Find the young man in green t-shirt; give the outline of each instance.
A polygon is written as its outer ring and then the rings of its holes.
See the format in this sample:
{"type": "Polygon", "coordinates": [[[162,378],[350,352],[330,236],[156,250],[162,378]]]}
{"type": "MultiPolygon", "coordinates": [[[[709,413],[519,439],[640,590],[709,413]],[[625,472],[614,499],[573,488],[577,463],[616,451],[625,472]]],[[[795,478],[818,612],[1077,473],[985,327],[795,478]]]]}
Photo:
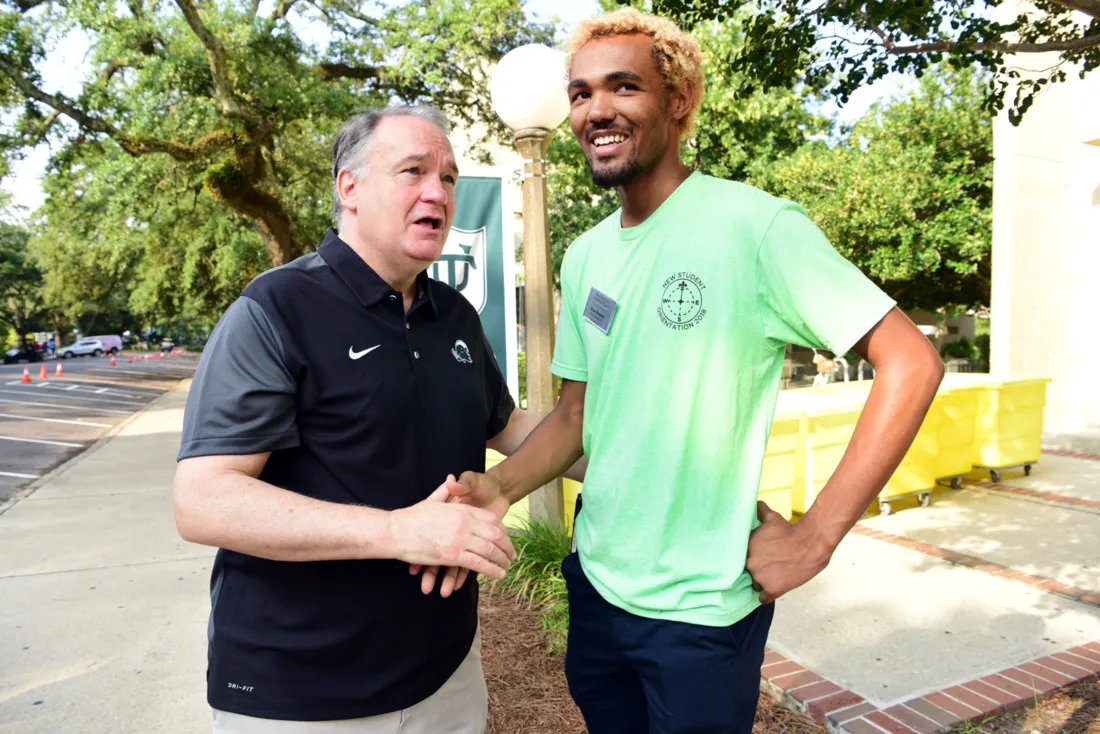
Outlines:
{"type": "Polygon", "coordinates": [[[571,244],[561,269],[562,302],[552,371],[563,379],[559,403],[513,456],[484,475],[465,474],[461,480],[479,503],[500,490],[512,503],[563,472],[584,453],[589,461],[575,534],[578,550],[562,563],[570,597],[570,629],[566,668],[570,689],[593,734],[656,732],[750,732],[757,703],[760,670],[774,599],[815,577],[901,461],[941,381],[943,366],[934,348],[886,295],[836,252],[798,206],[745,185],[695,173],[680,160],[680,145],[703,99],[699,44],[669,21],[626,8],[587,22],[574,35],[569,72],[572,129],[586,154],[596,184],[617,188],[622,208],[571,244]],[[755,500],[787,343],[860,354],[877,369],[877,379],[841,464],[804,517],[795,525],[755,500]]]}

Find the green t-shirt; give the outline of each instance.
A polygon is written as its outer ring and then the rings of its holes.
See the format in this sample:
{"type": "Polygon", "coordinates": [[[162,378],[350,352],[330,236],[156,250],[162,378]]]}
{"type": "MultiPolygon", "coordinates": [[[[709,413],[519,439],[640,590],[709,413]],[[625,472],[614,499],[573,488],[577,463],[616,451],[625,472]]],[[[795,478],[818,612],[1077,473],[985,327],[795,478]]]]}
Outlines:
{"type": "Polygon", "coordinates": [[[562,300],[552,372],[565,379],[586,382],[583,442],[589,460],[576,536],[582,564],[593,585],[608,602],[637,615],[714,626],[731,625],[760,604],[744,569],[749,535],[757,523],[755,501],[788,342],[846,354],[895,304],[837,252],[798,206],[745,185],[694,173],[641,225],[623,230],[619,210],[579,238],[568,248],[562,268],[562,300]],[[609,307],[614,311],[607,334],[601,328],[609,307]],[[584,312],[594,289],[597,293],[587,320],[584,312]]]}

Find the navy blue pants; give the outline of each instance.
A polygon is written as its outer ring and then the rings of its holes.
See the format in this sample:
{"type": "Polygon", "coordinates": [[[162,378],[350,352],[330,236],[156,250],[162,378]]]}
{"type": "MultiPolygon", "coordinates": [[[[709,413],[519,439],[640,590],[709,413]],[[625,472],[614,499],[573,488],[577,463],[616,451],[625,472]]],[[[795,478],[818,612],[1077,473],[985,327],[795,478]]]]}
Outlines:
{"type": "Polygon", "coordinates": [[[590,734],[750,734],[758,702],[760,675],[765,645],[775,605],[763,605],[730,627],[713,627],[640,617],[607,603],[587,580],[576,552],[564,559],[561,569],[567,583],[570,611],[566,671],[570,692],[582,712],[590,734]]]}

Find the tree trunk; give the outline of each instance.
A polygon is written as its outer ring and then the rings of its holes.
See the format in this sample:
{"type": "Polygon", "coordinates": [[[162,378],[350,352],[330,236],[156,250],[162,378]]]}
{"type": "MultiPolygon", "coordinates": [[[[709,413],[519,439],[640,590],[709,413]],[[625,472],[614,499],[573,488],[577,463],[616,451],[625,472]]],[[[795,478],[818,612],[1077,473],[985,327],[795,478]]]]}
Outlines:
{"type": "Polygon", "coordinates": [[[11,306],[11,324],[17,334],[19,347],[24,350],[27,348],[26,333],[26,307],[25,298],[21,304],[19,298],[10,298],[9,303],[11,306]]]}
{"type": "Polygon", "coordinates": [[[284,217],[285,225],[281,226],[277,221],[274,226],[263,219],[259,219],[257,223],[273,267],[277,267],[287,263],[294,259],[297,248],[291,236],[290,229],[290,222],[284,217]]]}
{"type": "Polygon", "coordinates": [[[205,183],[215,198],[224,202],[237,211],[255,220],[272,264],[276,267],[288,263],[295,258],[300,249],[293,239],[291,220],[279,199],[250,182],[240,170],[234,170],[228,175],[208,176],[205,183]]]}
{"type": "Polygon", "coordinates": [[[61,336],[62,336],[61,325],[61,317],[59,313],[55,311],[52,315],[54,327],[54,339],[56,347],[60,347],[62,343],[61,336]]]}

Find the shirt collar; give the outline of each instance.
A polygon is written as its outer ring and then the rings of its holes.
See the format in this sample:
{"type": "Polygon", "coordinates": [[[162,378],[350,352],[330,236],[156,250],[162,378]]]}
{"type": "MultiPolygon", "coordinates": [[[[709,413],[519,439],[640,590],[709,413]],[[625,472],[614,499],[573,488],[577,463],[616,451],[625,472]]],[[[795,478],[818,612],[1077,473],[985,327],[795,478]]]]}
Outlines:
{"type": "MultiPolygon", "coordinates": [[[[369,264],[345,242],[340,238],[334,229],[329,229],[318,253],[355,295],[364,306],[369,308],[390,295],[401,295],[373,270],[369,264]]],[[[413,305],[425,299],[435,313],[437,311],[433,281],[428,277],[426,271],[421,271],[416,278],[416,287],[417,295],[413,305]]]]}

